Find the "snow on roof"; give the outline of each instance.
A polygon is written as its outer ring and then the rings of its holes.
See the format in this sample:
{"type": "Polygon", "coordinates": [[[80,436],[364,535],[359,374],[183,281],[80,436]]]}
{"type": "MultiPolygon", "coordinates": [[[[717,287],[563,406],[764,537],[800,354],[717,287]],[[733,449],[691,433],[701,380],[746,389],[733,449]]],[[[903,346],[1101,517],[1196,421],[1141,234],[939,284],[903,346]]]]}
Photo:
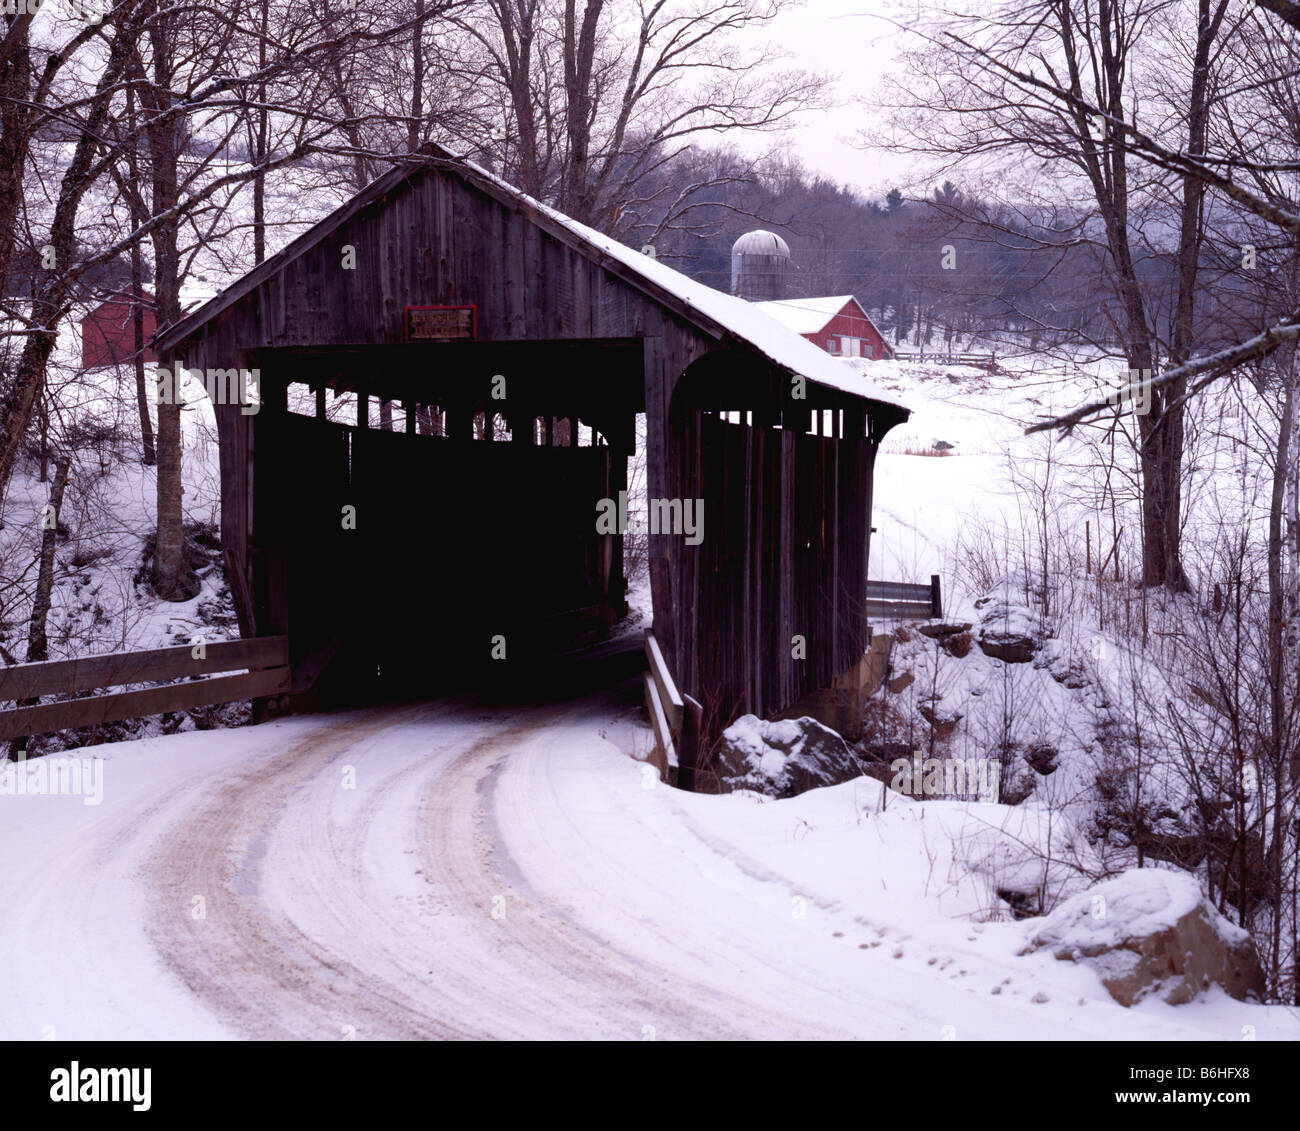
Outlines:
{"type": "Polygon", "coordinates": [[[835,296],[766,301],[753,304],[797,334],[815,333],[855,298],[851,295],[835,296]]]}
{"type": "MultiPolygon", "coordinates": [[[[724,293],[692,279],[652,257],[647,256],[539,202],[468,160],[453,158],[457,162],[528,205],[686,304],[748,343],[773,362],[819,385],[908,410],[898,398],[859,374],[847,371],[840,361],[791,330],[763,309],[767,303],[753,303],[724,293]]],[[[844,296],[837,311],[853,296],[844,296]]],[[[836,300],[823,299],[812,301],[831,302],[836,300]]]]}
{"type": "MultiPolygon", "coordinates": [[[[588,248],[614,260],[649,285],[646,293],[664,292],[735,338],[742,340],[775,364],[822,386],[910,411],[894,396],[789,329],[754,304],[709,287],[537,201],[489,171],[436,145],[428,153],[442,166],[471,183],[482,181],[566,232],[588,248]]],[[[284,264],[307,250],[332,230],[333,221],[347,213],[359,200],[380,195],[417,172],[399,169],[378,179],[355,199],[334,212],[275,256],[155,339],[155,349],[167,350],[193,333],[198,327],[259,283],[267,272],[281,269],[284,264]]]]}

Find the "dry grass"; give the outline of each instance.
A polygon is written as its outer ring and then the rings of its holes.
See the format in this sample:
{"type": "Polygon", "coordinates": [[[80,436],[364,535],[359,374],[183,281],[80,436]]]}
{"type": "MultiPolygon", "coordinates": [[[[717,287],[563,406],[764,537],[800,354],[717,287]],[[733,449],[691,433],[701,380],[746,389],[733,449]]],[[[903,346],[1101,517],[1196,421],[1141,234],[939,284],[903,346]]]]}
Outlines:
{"type": "Polygon", "coordinates": [[[942,449],[920,445],[915,441],[896,440],[891,442],[887,440],[882,446],[882,450],[885,454],[930,457],[948,457],[956,454],[954,449],[942,449]]]}

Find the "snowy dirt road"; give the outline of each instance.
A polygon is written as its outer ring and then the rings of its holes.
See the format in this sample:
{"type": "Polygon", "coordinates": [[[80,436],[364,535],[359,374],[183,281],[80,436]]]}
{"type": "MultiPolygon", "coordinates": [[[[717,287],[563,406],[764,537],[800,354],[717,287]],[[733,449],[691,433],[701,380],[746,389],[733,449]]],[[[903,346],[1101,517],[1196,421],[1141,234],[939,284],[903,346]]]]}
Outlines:
{"type": "Polygon", "coordinates": [[[935,890],[910,890],[888,855],[930,835],[914,808],[891,811],[885,824],[863,822],[854,783],[782,803],[685,795],[663,786],[618,748],[637,736],[621,699],[602,692],[576,702],[505,709],[464,700],[281,721],[235,731],[182,735],[81,752],[107,755],[101,806],[72,797],[0,797],[0,929],[13,975],[0,998],[0,1036],[7,1038],[657,1038],[792,1037],[959,1038],[1197,1037],[1231,1039],[1248,1023],[1264,1038],[1300,1032],[1292,1013],[1216,999],[1176,1009],[1157,1003],[1122,1011],[1087,971],[1039,956],[1018,957],[1019,924],[974,924],[935,890]]]}

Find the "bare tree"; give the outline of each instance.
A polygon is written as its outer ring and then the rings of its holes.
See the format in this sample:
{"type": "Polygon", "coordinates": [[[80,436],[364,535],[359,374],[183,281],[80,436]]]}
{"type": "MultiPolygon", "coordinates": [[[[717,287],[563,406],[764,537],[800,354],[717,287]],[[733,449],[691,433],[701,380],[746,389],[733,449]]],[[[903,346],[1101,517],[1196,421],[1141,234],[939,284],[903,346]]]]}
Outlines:
{"type": "Polygon", "coordinates": [[[682,156],[696,137],[778,128],[823,99],[826,85],[821,77],[781,68],[775,48],[744,49],[738,33],[759,31],[787,6],[784,0],[494,0],[485,0],[449,17],[461,34],[454,69],[467,83],[500,93],[489,105],[481,151],[485,159],[526,192],[552,203],[574,218],[609,232],[634,225],[648,204],[639,191],[656,170],[682,156]]]}
{"type": "Polygon", "coordinates": [[[1103,251],[1107,284],[1115,304],[1111,320],[1134,385],[1147,383],[1167,359],[1172,377],[1150,385],[1150,410],[1139,418],[1142,477],[1143,580],[1145,584],[1186,588],[1179,550],[1185,383],[1176,373],[1197,348],[1195,313],[1203,239],[1206,182],[1195,174],[1196,161],[1204,156],[1213,94],[1213,62],[1228,9],[1227,0],[1197,0],[1194,35],[1185,81],[1169,84],[1170,56],[1183,37],[1179,10],[1167,0],[1099,0],[1095,6],[1054,0],[1014,1],[975,14],[950,13],[952,30],[934,30],[897,97],[912,148],[959,162],[999,161],[1020,153],[1030,171],[1009,191],[1037,192],[1034,180],[1088,196],[1101,232],[1094,235],[1087,215],[1064,232],[1060,247],[1087,240],[1103,251]],[[1171,256],[1175,281],[1169,332],[1144,274],[1138,208],[1148,211],[1158,203],[1177,208],[1164,224],[1176,232],[1171,256]],[[1177,186],[1135,156],[1132,131],[1124,125],[1138,99],[1159,106],[1161,134],[1193,163],[1175,171],[1177,186]],[[1047,75],[1028,84],[1025,76],[1047,75]]]}

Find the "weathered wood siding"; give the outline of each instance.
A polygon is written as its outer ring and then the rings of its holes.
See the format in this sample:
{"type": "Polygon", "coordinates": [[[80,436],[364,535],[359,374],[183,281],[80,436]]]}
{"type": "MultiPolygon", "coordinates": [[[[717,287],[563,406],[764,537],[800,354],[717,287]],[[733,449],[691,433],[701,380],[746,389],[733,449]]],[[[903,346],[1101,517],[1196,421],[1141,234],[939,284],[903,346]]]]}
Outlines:
{"type": "Polygon", "coordinates": [[[870,479],[875,450],[857,421],[857,431],[841,437],[811,435],[797,429],[731,422],[716,412],[687,412],[673,471],[673,486],[683,497],[704,501],[704,539],[694,547],[682,538],[670,539],[669,568],[674,592],[683,594],[675,613],[675,668],[681,688],[705,704],[704,733],[708,741],[740,713],[772,714],[825,686],[859,660],[869,641],[865,595],[869,551],[870,479]]]}
{"type": "MultiPolygon", "coordinates": [[[[871,465],[879,432],[902,413],[889,408],[867,426],[863,399],[823,389],[815,406],[847,414],[842,437],[807,435],[810,407],[783,404],[780,390],[790,377],[674,298],[629,278],[628,269],[553,227],[525,202],[507,200],[443,167],[427,167],[390,181],[379,195],[353,202],[322,225],[319,240],[252,273],[249,290],[194,327],[161,360],[195,369],[261,368],[266,402],[256,415],[218,405],[223,486],[222,521],[229,575],[244,634],[286,632],[316,648],[325,632],[320,623],[349,598],[308,568],[312,558],[336,555],[354,588],[384,585],[380,564],[349,560],[346,548],[310,534],[319,522],[336,527],[339,502],[349,491],[391,491],[433,501],[440,483],[502,482],[477,459],[522,475],[533,451],[527,441],[509,445],[407,436],[375,436],[285,414],[285,382],[337,380],[371,394],[447,406],[450,437],[464,436],[470,402],[420,400],[421,371],[451,399],[467,357],[505,358],[516,347],[525,407],[502,405],[507,414],[596,419],[613,446],[580,477],[617,494],[635,412],[645,411],[648,497],[706,499],[705,540],[695,548],[667,531],[651,536],[649,553],[655,632],[685,692],[709,704],[712,734],[739,712],[775,713],[855,663],[866,644],[865,596],[871,465]],[[675,410],[677,385],[689,368],[717,357],[736,389],[752,384],[755,427],[725,424],[701,405],[675,410]],[[465,304],[477,307],[477,343],[403,348],[405,306],[465,304]],[[341,473],[341,445],[380,475],[341,473]],[[596,346],[566,370],[562,343],[596,346]],[[792,636],[806,639],[806,659],[792,658],[792,636]],[[342,266],[348,248],[355,252],[355,270],[342,266]],[[418,372],[393,372],[392,358],[418,372]]],[[[454,602],[455,570],[430,570],[424,588],[454,602]]],[[[402,599],[419,599],[422,578],[406,571],[399,578],[402,599]]],[[[557,500],[565,514],[590,507],[586,492],[557,500]]],[[[594,569],[608,578],[619,552],[600,550],[594,569]]]]}
{"type": "MultiPolygon", "coordinates": [[[[401,343],[406,305],[476,304],[479,341],[551,341],[559,339],[645,337],[649,344],[642,372],[610,372],[609,381],[629,383],[628,400],[634,411],[651,398],[664,411],[675,377],[714,341],[573,248],[537,228],[528,214],[472,190],[451,173],[424,169],[342,221],[332,233],[198,329],[162,360],[196,369],[256,367],[255,351],[280,347],[319,347],[401,343]],[[344,248],[355,249],[355,270],[343,270],[344,248]]],[[[236,406],[217,407],[223,483],[222,518],[229,576],[244,633],[269,630],[255,623],[265,606],[254,563],[270,551],[257,537],[279,526],[256,521],[251,470],[260,448],[275,444],[273,413],[242,414],[236,406]]],[[[651,425],[651,449],[661,451],[662,424],[651,425]]],[[[297,379],[311,377],[308,370],[291,375],[297,379]]],[[[269,385],[278,375],[262,374],[269,385]]]]}

